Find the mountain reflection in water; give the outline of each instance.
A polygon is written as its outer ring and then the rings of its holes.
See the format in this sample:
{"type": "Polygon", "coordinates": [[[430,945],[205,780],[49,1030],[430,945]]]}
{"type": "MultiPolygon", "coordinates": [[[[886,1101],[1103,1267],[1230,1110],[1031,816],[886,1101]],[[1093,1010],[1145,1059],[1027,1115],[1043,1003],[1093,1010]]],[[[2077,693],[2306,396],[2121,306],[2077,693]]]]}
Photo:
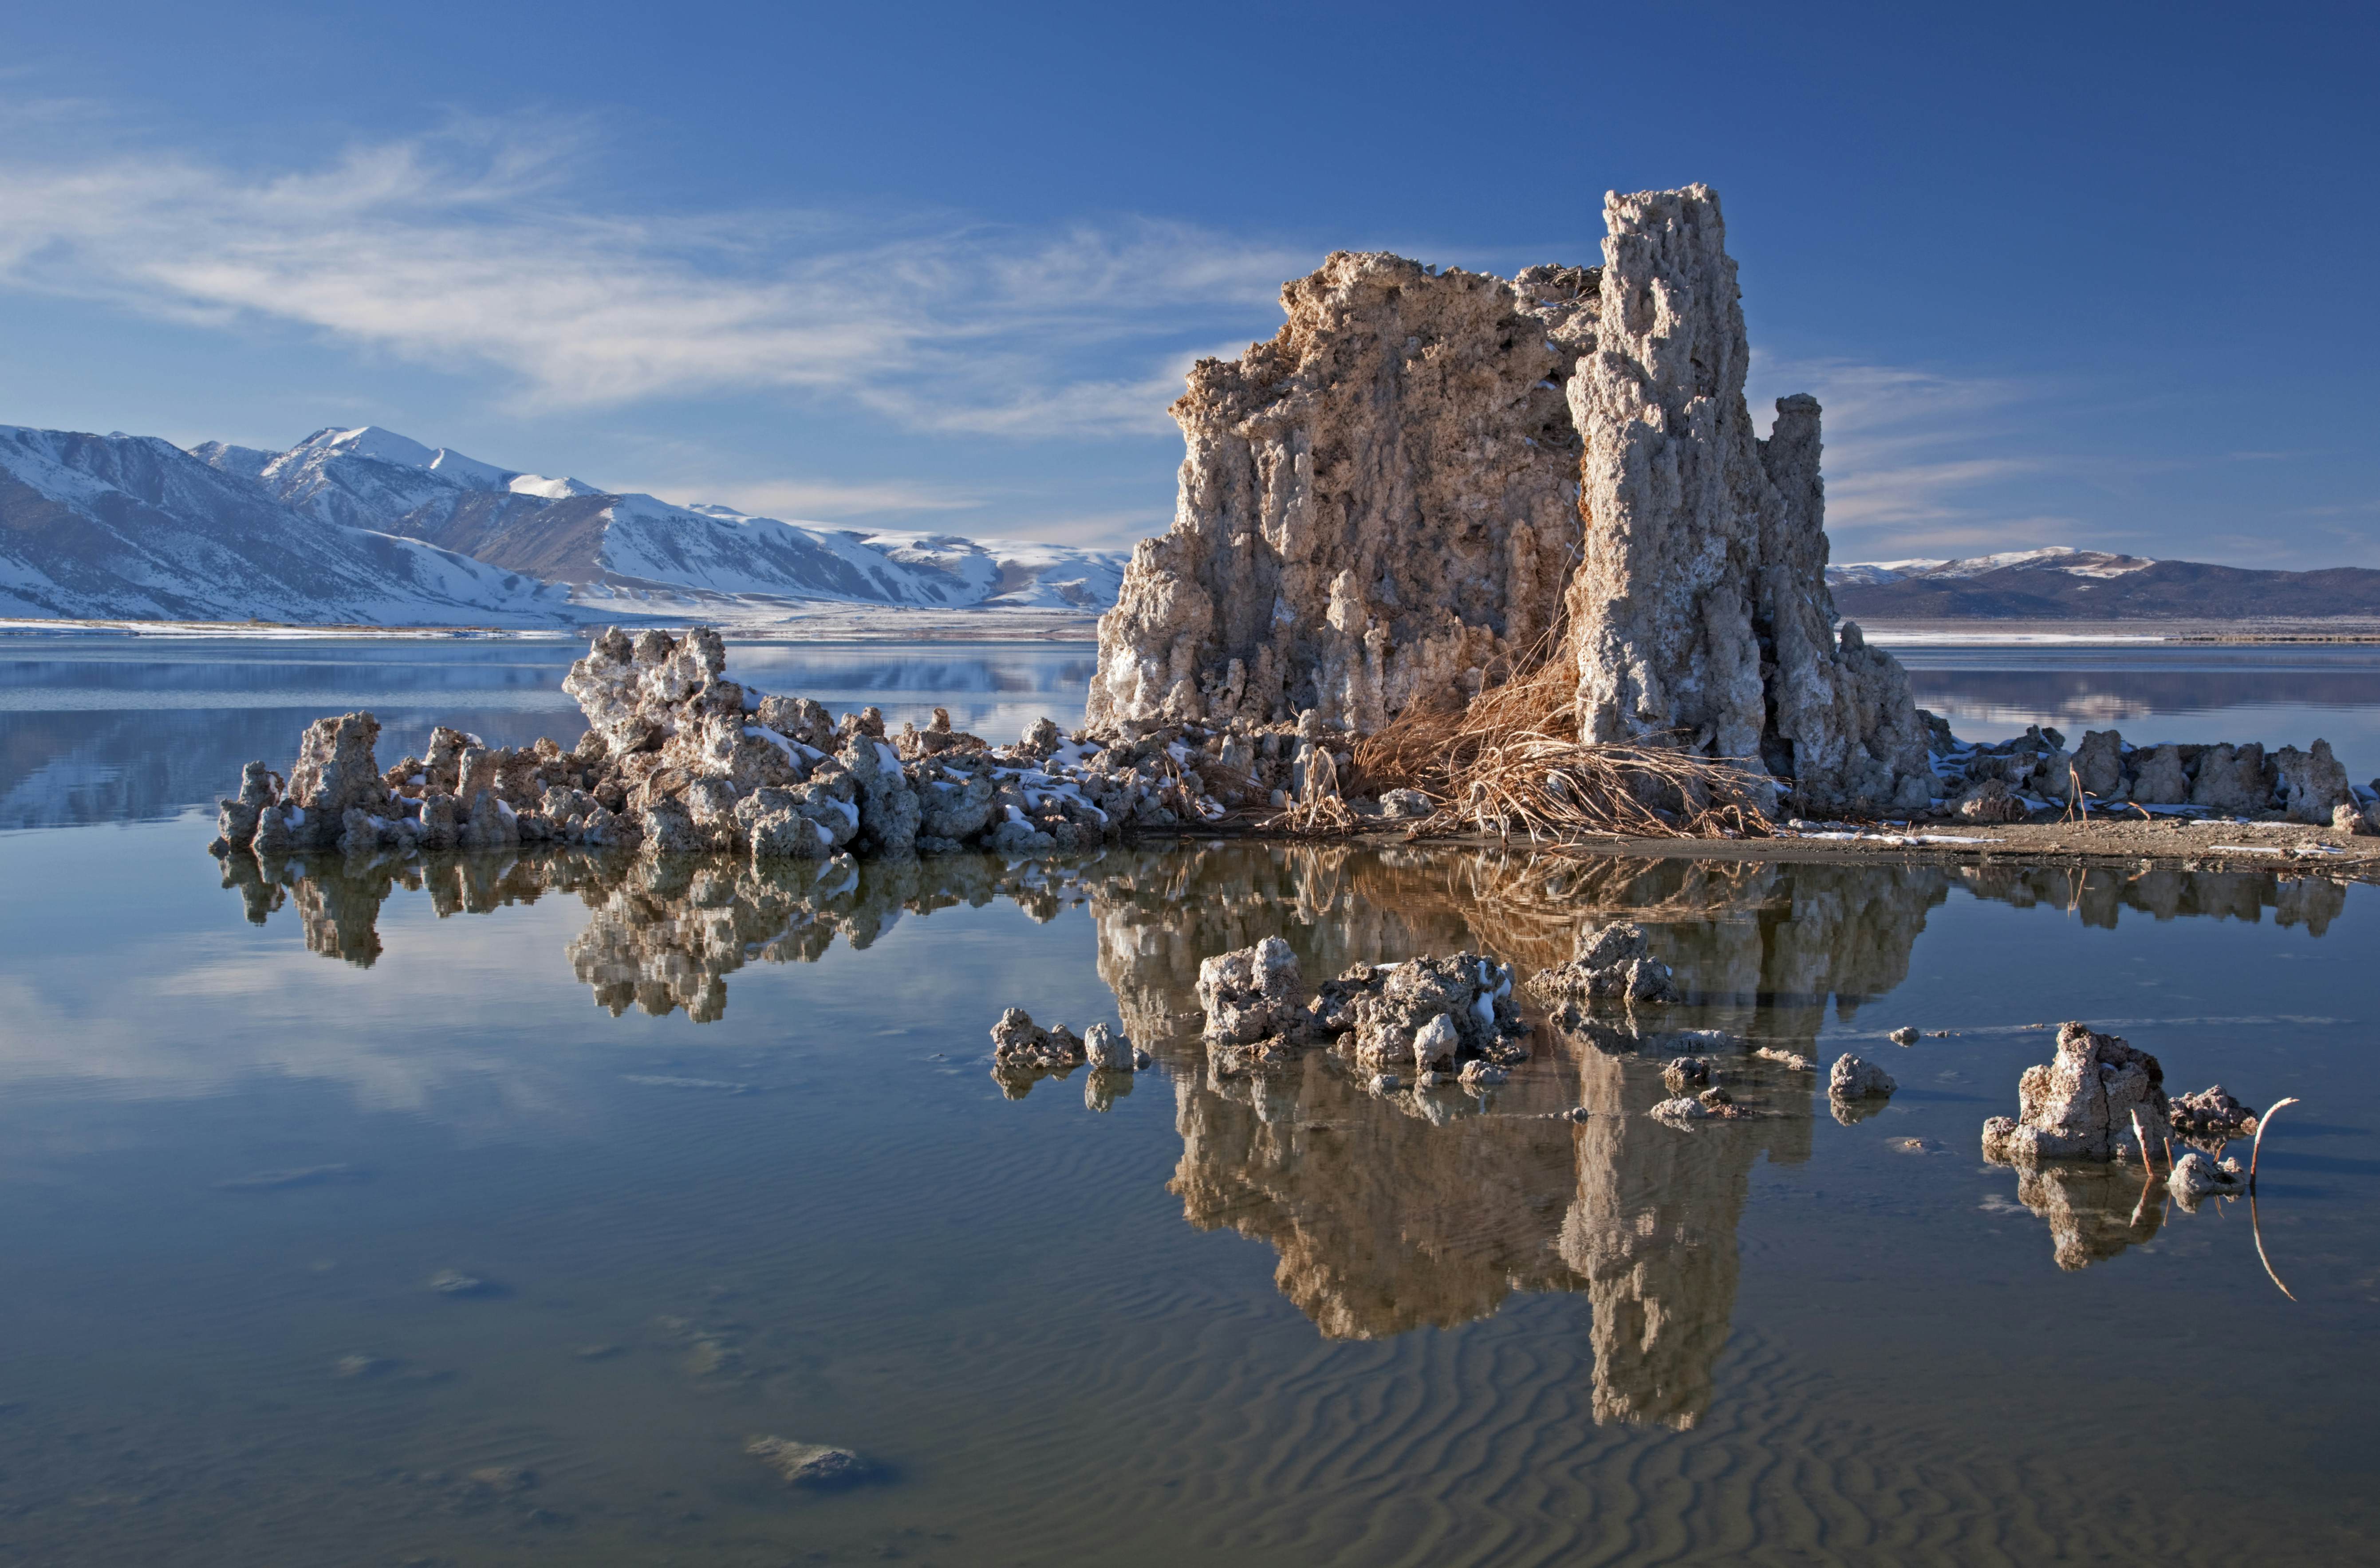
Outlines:
{"type": "MultiPolygon", "coordinates": [[[[816,962],[838,941],[864,950],[904,917],[1006,899],[1044,923],[1082,904],[1096,926],[1098,968],[1131,1038],[1153,1053],[1173,1083],[1182,1154],[1170,1185],[1191,1224],[1260,1239],[1277,1253],[1276,1285],[1330,1339],[1376,1339],[1488,1318],[1515,1292],[1578,1292],[1592,1302],[1595,1419],[1689,1427],[1708,1409],[1737,1296],[1737,1233],[1756,1161],[1805,1162],[1822,1085],[1810,1075],[1747,1055],[1727,1058],[1728,1085],[1755,1118],[1677,1128],[1651,1118],[1666,1060],[1699,1046],[1679,1031],[1714,1029],[1813,1055],[1830,1005],[1839,1021],[1908,979],[1913,942],[1955,886],[1980,899],[2061,908],[2089,925],[2192,915],[2325,929],[2346,904],[2342,884],[2269,873],[1525,857],[1492,850],[1242,843],[1010,863],[989,856],[771,865],[571,851],[352,862],[326,855],[264,867],[242,853],[222,862],[253,923],[293,910],[312,952],[368,966],[382,953],[379,912],[399,890],[425,894],[440,916],[482,914],[550,897],[577,897],[589,917],[564,957],[602,1007],[716,1020],[726,1013],[727,977],[749,963],[816,962]],[[1292,944],[1309,980],[1361,963],[1473,948],[1534,970],[1567,959],[1579,929],[1623,918],[1643,922],[1685,991],[1679,1007],[1632,1013],[1622,1007],[1569,1032],[1540,1025],[1526,1066],[1497,1090],[1379,1095],[1340,1056],[1312,1050],[1272,1077],[1217,1078],[1201,1045],[1195,982],[1201,959],[1278,934],[1292,944]]],[[[2016,1196],[2049,1224],[2058,1263],[2074,1270],[2155,1236],[2165,1200],[2106,1172],[2027,1173],[2016,1196]]],[[[1124,1086],[1087,1079],[1093,1109],[1124,1086]]],[[[987,1026],[1004,999],[984,997],[987,1026]]]]}

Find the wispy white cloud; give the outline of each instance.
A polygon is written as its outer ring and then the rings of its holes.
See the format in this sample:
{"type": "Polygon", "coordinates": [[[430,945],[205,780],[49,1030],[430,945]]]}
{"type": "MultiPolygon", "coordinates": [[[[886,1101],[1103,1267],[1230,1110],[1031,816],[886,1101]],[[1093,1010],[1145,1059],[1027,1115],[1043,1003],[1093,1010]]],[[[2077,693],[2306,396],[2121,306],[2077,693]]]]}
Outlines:
{"type": "Polygon", "coordinates": [[[2019,410],[2053,395],[2050,388],[2006,379],[1963,378],[1900,367],[1828,360],[1784,361],[1755,352],[1752,380],[1756,409],[1779,393],[1806,390],[1817,397],[1824,411],[1828,527],[1838,561],[1949,555],[2073,542],[2080,520],[2041,511],[2036,487],[2027,484],[2056,465],[2045,457],[2006,452],[2019,410]]]}
{"type": "Polygon", "coordinates": [[[981,507],[984,497],[902,481],[851,483],[794,478],[688,487],[662,486],[653,492],[680,504],[721,503],[748,513],[789,520],[862,518],[877,514],[966,511],[981,507]]]}
{"type": "Polygon", "coordinates": [[[164,320],[229,328],[275,322],[441,369],[502,372],[522,407],[547,409],[776,389],[848,399],[917,428],[1026,437],[1161,431],[1180,339],[1242,310],[1260,328],[1280,282],[1301,264],[1277,248],[1184,224],[1136,218],[1041,233],[920,215],[875,222],[815,211],[623,216],[580,199],[578,175],[594,144],[576,127],[529,120],[459,123],[433,135],[350,149],[314,167],[260,172],[134,148],[62,158],[49,149],[74,139],[28,134],[36,118],[0,116],[0,286],[102,302],[164,320]]]}

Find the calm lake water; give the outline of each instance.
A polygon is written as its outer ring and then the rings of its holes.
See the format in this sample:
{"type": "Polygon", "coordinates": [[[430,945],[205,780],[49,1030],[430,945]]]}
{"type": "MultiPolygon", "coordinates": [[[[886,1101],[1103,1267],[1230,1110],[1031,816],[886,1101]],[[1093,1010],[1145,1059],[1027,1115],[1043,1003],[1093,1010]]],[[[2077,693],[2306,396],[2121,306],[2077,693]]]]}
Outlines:
{"type": "MultiPolygon", "coordinates": [[[[1012,864],[973,856],[839,873],[552,855],[224,873],[196,806],[253,754],[285,760],[306,718],[369,700],[403,747],[453,718],[503,742],[577,732],[552,689],[573,648],[516,643],[194,645],[47,638],[0,641],[0,1563],[773,1564],[801,1562],[1269,1563],[2356,1562],[2380,1554],[2372,1345],[2380,1321],[2379,889],[2303,875],[1509,858],[1483,850],[1212,844],[1012,864]],[[1581,923],[1644,920],[1688,999],[1575,1037],[1545,1031],[1502,1089],[1377,1099],[1323,1053],[1276,1081],[1209,1081],[1191,991],[1199,958],[1280,934],[1317,979],[1352,963],[1476,947],[1531,968],[1564,958],[1581,923]],[[2274,1122],[2258,1200],[2181,1209],[2118,1177],[2030,1182],[1979,1160],[1975,1136],[2067,1017],[2115,1030],[2162,1058],[2170,1085],[2306,1101],[2274,1122]],[[1764,1116],[1680,1131],[1645,1116],[1682,1029],[1882,1061],[1901,1087],[1876,1115],[1839,1121],[1807,1076],[1730,1054],[1731,1085],[1764,1116]],[[1046,1021],[1119,1023],[1159,1059],[1128,1085],[992,1078],[986,1029],[1011,1004],[1046,1021]],[[744,1449],[758,1435],[853,1446],[880,1466],[872,1483],[825,1494],[786,1489],[744,1449]],[[1955,1032],[1903,1050],[1883,1037],[1900,1024],[1955,1032]]],[[[1088,650],[736,649],[731,669],[759,684],[1006,733],[1038,711],[1077,714],[1088,650]]],[[[2334,741],[2380,697],[2370,681],[2314,717],[2334,741]]]]}

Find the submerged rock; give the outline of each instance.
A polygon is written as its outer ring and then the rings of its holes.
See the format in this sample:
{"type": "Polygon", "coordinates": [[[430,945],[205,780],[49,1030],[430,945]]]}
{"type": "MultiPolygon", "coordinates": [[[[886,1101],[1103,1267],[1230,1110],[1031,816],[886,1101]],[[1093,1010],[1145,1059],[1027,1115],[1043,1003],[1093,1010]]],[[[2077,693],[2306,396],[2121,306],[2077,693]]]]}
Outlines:
{"type": "Polygon", "coordinates": [[[2172,1131],[2160,1064],[2119,1037],[2095,1032],[2081,1022],[2062,1024],[2053,1061],[2026,1067],[2020,1080],[2020,1116],[1993,1118],[1985,1122],[1982,1140],[1985,1156],[1998,1163],[2022,1164],[2055,1159],[2114,1160],[2121,1144],[2132,1139],[2134,1114],[2153,1149],[2172,1131]]]}
{"type": "Polygon", "coordinates": [[[1688,1093],[1716,1085],[1719,1079],[1716,1065],[1706,1057],[1686,1055],[1674,1058],[1664,1067],[1662,1076],[1665,1085],[1675,1094],[1688,1093]]]}
{"type": "Polygon", "coordinates": [[[1482,1058],[1464,1063],[1457,1076],[1460,1082],[1468,1088],[1482,1089],[1503,1083],[1509,1079],[1509,1071],[1503,1067],[1482,1058]]]}
{"type": "Polygon", "coordinates": [[[746,1453],[761,1460],[790,1486],[822,1489],[837,1488],[868,1479],[875,1474],[875,1468],[854,1451],[827,1445],[799,1442],[773,1436],[759,1436],[747,1441],[746,1453]]]}
{"type": "Polygon", "coordinates": [[[1828,1092],[1830,1099],[1851,1101],[1890,1096],[1898,1087],[1895,1081],[1884,1069],[1847,1052],[1833,1063],[1828,1074],[1828,1092]]]}
{"type": "Polygon", "coordinates": [[[440,1271],[427,1282],[427,1288],[435,1293],[451,1297],[478,1297],[496,1294],[495,1287],[485,1280],[454,1269],[440,1271]]]}

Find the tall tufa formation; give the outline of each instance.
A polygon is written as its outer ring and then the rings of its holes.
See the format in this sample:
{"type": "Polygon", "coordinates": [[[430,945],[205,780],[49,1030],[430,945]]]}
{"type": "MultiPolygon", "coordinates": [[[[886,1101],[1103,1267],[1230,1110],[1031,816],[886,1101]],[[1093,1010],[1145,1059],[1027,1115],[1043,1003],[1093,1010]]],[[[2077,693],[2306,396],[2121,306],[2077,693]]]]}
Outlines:
{"type": "Polygon", "coordinates": [[[1826,583],[1818,407],[1807,395],[1782,400],[1771,439],[1756,440],[1742,393],[1749,352],[1717,197],[1700,187],[1608,199],[1604,268],[1534,267],[1508,281],[1378,254],[1340,253],[1282,291],[1288,324],[1234,362],[1200,361],[1173,411],[1188,444],[1173,526],[1136,549],[1116,608],[1104,617],[1087,713],[1095,730],[1183,720],[1266,727],[1314,715],[1323,727],[1368,733],[1415,707],[1456,707],[1488,685],[1555,655],[1574,660],[1583,740],[1661,742],[1746,762],[1784,781],[1804,808],[1924,809],[1935,790],[1922,728],[1899,666],[1837,620],[1826,583]]]}
{"type": "Polygon", "coordinates": [[[1116,607],[1100,621],[1100,658],[1087,703],[1094,729],[1186,719],[1278,724],[1313,709],[1330,727],[1369,732],[1414,704],[1472,694],[1550,633],[1579,547],[1576,482],[1581,444],[1560,389],[1594,337],[1595,274],[1578,268],[1535,267],[1512,282],[1456,270],[1440,272],[1390,254],[1339,253],[1281,291],[1288,324],[1235,361],[1200,360],[1172,411],[1188,445],[1172,528],[1135,549],[1116,607]]]}
{"type": "Polygon", "coordinates": [[[1826,570],[1818,404],[1807,394],[1780,399],[1771,438],[1756,440],[1742,392],[1750,354],[1717,195],[1699,184],[1678,191],[1608,196],[1597,346],[1568,385],[1572,418],[1585,436],[1581,507],[1586,519],[1585,556],[1566,596],[1583,739],[1597,742],[1672,736],[1700,754],[1752,761],[1791,786],[1803,808],[1925,809],[1936,786],[1904,671],[1846,621],[1838,638],[1826,570]]]}

